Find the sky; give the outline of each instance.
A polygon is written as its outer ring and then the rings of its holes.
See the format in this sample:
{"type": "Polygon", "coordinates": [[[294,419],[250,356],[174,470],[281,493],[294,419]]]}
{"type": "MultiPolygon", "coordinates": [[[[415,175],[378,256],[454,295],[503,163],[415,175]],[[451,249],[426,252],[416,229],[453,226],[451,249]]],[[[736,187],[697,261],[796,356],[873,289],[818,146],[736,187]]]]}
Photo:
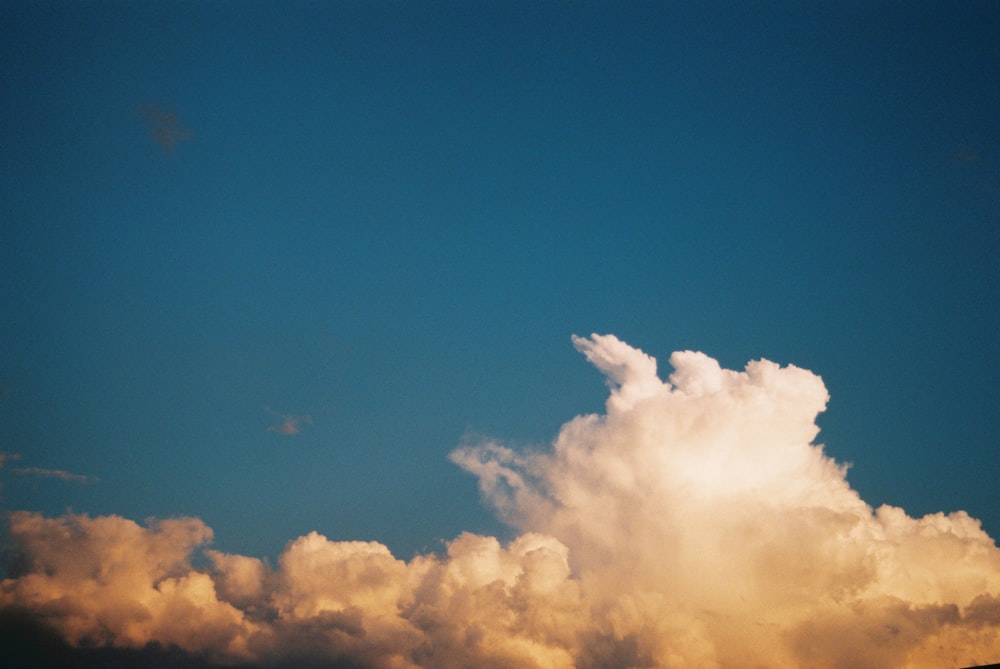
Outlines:
{"type": "Polygon", "coordinates": [[[69,644],[140,649],[151,641],[212,662],[275,662],[315,655],[358,667],[737,667],[749,652],[761,667],[956,667],[1000,661],[1000,498],[997,494],[1000,306],[1000,8],[995,3],[273,2],[6,2],[0,10],[0,412],[0,509],[5,515],[0,605],[38,616],[69,644]],[[198,629],[164,623],[182,611],[199,610],[198,629]],[[876,643],[861,630],[896,630],[876,643]]]}

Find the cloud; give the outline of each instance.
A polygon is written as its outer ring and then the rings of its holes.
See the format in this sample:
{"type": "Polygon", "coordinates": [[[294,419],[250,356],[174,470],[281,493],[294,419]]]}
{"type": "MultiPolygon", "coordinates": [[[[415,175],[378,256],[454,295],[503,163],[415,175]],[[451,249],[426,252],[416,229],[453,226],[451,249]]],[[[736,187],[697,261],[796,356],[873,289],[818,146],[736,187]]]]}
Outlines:
{"type": "Polygon", "coordinates": [[[265,409],[270,413],[280,419],[280,423],[266,427],[268,431],[287,436],[294,436],[300,434],[304,426],[312,424],[312,415],[306,415],[283,414],[275,412],[270,409],[265,409]]]}
{"type": "Polygon", "coordinates": [[[190,140],[193,135],[181,122],[175,113],[169,111],[155,104],[145,104],[138,109],[138,113],[145,119],[150,135],[166,152],[171,154],[175,153],[177,142],[190,140]]]}
{"type": "Polygon", "coordinates": [[[25,468],[11,468],[11,471],[19,475],[26,475],[43,477],[48,478],[56,478],[61,480],[82,483],[95,483],[99,480],[97,477],[72,473],[64,470],[57,470],[34,467],[27,467],[25,468]]]}
{"type": "MultiPolygon", "coordinates": [[[[0,470],[3,469],[7,462],[20,460],[22,456],[16,453],[0,452],[0,470]]],[[[3,487],[3,483],[0,481],[0,494],[2,494],[3,487]]]]}
{"type": "Polygon", "coordinates": [[[315,532],[291,541],[273,566],[263,560],[206,549],[212,530],[193,517],[138,524],[118,516],[50,518],[17,511],[8,518],[18,565],[0,585],[0,605],[32,612],[73,645],[141,648],[152,642],[213,661],[387,668],[697,668],[923,669],[977,665],[1000,658],[1000,552],[975,519],[962,512],[913,518],[892,505],[873,509],[847,484],[845,468],[814,442],[828,395],[821,378],[806,370],[759,360],[729,371],[701,352],[674,352],[668,381],[658,379],[656,360],[609,335],[574,340],[574,345],[607,377],[610,393],[604,414],[578,416],[565,424],[549,449],[525,452],[488,440],[462,445],[451,459],[478,478],[483,500],[520,533],[506,546],[493,537],[463,534],[447,545],[447,553],[399,560],[381,543],[333,541],[315,532]]]}
{"type": "Polygon", "coordinates": [[[977,148],[968,144],[962,144],[955,149],[952,155],[952,161],[956,164],[961,164],[978,163],[983,161],[983,156],[977,148]]]}
{"type": "Polygon", "coordinates": [[[9,516],[10,533],[18,545],[18,563],[24,572],[0,583],[0,601],[41,613],[72,644],[141,647],[151,642],[174,645],[188,652],[200,651],[221,658],[247,658],[246,650],[239,644],[243,613],[217,600],[212,577],[192,569],[188,559],[192,550],[210,539],[213,532],[198,519],[163,520],[143,527],[118,516],[95,518],[73,514],[56,519],[46,519],[37,514],[16,511],[9,516]]]}
{"type": "Polygon", "coordinates": [[[0,469],[2,469],[8,461],[13,461],[20,460],[22,456],[16,453],[0,452],[0,469]]]}

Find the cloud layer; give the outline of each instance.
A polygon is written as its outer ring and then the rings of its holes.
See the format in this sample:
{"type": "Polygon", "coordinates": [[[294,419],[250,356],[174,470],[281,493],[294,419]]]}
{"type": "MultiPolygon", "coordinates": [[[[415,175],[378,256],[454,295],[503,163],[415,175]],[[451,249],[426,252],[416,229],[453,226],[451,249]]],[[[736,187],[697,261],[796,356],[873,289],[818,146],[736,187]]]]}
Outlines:
{"type": "Polygon", "coordinates": [[[17,556],[0,588],[0,605],[27,610],[48,622],[73,644],[141,647],[154,641],[221,663],[342,662],[346,666],[381,668],[713,668],[916,669],[967,666],[1000,660],[1000,550],[965,512],[912,518],[896,507],[870,508],[846,482],[845,469],[813,442],[828,395],[820,378],[806,370],[753,360],[743,371],[726,370],[703,353],[679,352],[669,358],[674,371],[663,383],[654,359],[611,336],[592,336],[573,343],[607,378],[610,391],[605,414],[579,416],[565,424],[549,450],[520,453],[494,440],[466,445],[452,453],[452,461],[478,477],[484,501],[522,534],[506,546],[491,537],[463,534],[449,544],[446,553],[400,561],[378,542],[334,542],[314,532],[290,542],[273,567],[261,559],[207,550],[212,531],[196,518],[164,520],[141,525],[117,516],[49,518],[17,511],[8,518],[17,556]]]}

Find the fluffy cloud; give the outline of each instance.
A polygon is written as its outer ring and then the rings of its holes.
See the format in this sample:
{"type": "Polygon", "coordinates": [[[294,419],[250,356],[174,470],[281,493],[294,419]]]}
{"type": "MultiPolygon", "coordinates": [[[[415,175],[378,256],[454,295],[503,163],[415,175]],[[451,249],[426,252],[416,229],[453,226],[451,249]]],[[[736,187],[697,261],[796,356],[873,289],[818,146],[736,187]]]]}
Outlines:
{"type": "Polygon", "coordinates": [[[816,417],[829,399],[821,378],[805,370],[756,360],[741,371],[725,370],[703,353],[679,352],[669,358],[674,373],[661,382],[654,359],[611,336],[574,337],[574,345],[607,377],[610,392],[605,414],[579,416],[565,424],[549,450],[523,453],[491,441],[464,445],[452,454],[453,461],[478,477],[484,500],[522,534],[505,547],[495,538],[463,534],[449,544],[446,553],[400,561],[379,543],[331,541],[315,532],[290,542],[274,566],[254,558],[201,549],[212,532],[197,519],[174,519],[141,526],[120,517],[67,516],[53,519],[22,511],[10,515],[10,531],[19,555],[8,578],[0,584],[0,604],[33,611],[73,643],[140,647],[150,642],[174,646],[217,662],[325,662],[376,668],[544,667],[589,669],[622,667],[705,668],[923,669],[972,665],[1000,659],[1000,552],[975,519],[962,512],[913,518],[891,505],[872,510],[846,482],[845,469],[816,445],[816,417]]]}
{"type": "Polygon", "coordinates": [[[153,641],[221,658],[247,657],[240,643],[246,624],[240,611],[216,600],[212,576],[193,570],[187,559],[194,548],[211,539],[212,531],[197,519],[163,520],[144,528],[121,517],[88,518],[77,514],[51,520],[30,512],[14,512],[9,516],[10,532],[19,550],[12,577],[0,583],[0,601],[37,612],[43,618],[53,623],[71,643],[92,645],[111,644],[137,648],[153,641]]]}

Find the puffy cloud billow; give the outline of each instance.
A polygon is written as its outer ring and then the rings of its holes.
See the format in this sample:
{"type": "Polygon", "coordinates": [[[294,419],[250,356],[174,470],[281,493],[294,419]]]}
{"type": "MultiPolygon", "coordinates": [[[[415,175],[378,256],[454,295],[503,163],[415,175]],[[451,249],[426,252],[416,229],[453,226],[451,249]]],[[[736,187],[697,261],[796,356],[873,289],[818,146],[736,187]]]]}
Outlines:
{"type": "Polygon", "coordinates": [[[975,519],[962,512],[911,518],[900,508],[868,506],[846,482],[845,469],[814,443],[828,396],[821,379],[807,370],[760,360],[732,372],[701,352],[677,352],[669,360],[675,372],[663,383],[654,359],[611,336],[593,336],[573,343],[607,378],[610,389],[605,415],[582,415],[566,423],[548,451],[522,452],[490,440],[466,445],[452,453],[452,461],[478,477],[484,501],[522,534],[506,546],[493,537],[462,534],[448,545],[446,554],[399,560],[378,542],[334,542],[314,532],[289,543],[274,567],[259,559],[206,549],[212,531],[198,519],[164,520],[142,526],[121,517],[9,515],[16,558],[0,588],[0,605],[36,616],[74,646],[174,647],[210,663],[415,669],[487,668],[924,669],[967,666],[1000,661],[1000,551],[975,519]]]}

